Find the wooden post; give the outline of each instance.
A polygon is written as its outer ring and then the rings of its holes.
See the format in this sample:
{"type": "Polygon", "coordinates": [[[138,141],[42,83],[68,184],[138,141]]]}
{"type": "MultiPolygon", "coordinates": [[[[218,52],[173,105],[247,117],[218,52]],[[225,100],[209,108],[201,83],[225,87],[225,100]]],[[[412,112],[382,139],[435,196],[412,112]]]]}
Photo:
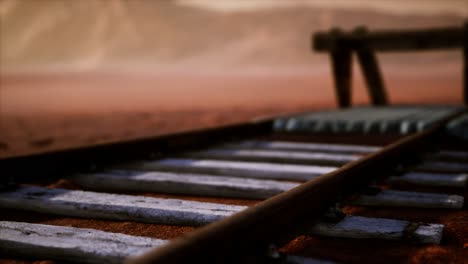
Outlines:
{"type": "Polygon", "coordinates": [[[468,21],[466,21],[464,25],[463,32],[463,68],[464,94],[463,96],[465,105],[468,105],[468,21]]]}
{"type": "Polygon", "coordinates": [[[334,29],[331,33],[333,34],[333,47],[330,53],[332,64],[332,69],[334,78],[336,95],[337,96],[338,106],[341,108],[345,108],[351,106],[351,74],[352,56],[351,49],[344,44],[342,39],[339,38],[342,33],[337,29],[334,29]]]}
{"type": "MultiPolygon", "coordinates": [[[[387,105],[388,101],[383,82],[376,56],[371,47],[364,41],[362,41],[357,44],[356,49],[357,57],[362,69],[363,73],[367,86],[370,98],[373,105],[387,105]]],[[[365,34],[367,34],[367,29],[364,27],[358,27],[354,32],[355,35],[359,37],[364,37],[365,34]]]]}

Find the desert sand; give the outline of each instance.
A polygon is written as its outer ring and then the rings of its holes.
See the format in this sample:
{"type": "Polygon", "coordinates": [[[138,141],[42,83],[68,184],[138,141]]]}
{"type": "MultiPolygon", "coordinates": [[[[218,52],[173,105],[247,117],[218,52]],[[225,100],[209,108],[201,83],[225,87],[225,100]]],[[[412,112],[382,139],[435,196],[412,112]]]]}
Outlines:
{"type": "MultiPolygon", "coordinates": [[[[98,72],[31,74],[23,73],[1,75],[0,106],[0,158],[110,142],[120,140],[151,136],[243,122],[256,119],[336,107],[332,77],[325,66],[323,70],[312,69],[308,73],[306,69],[280,72],[196,73],[179,72],[163,73],[120,73],[98,72]]],[[[442,67],[421,66],[425,71],[409,69],[403,71],[390,68],[385,76],[391,104],[427,103],[438,104],[461,104],[461,64],[442,67]]],[[[368,104],[368,97],[360,72],[356,69],[354,76],[353,99],[356,104],[368,104]]]]}

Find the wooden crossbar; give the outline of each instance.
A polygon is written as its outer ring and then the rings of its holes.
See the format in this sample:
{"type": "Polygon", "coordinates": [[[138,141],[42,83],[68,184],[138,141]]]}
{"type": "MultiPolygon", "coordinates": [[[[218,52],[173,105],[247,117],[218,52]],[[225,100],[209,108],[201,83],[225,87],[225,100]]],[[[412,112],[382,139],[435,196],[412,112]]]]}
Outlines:
{"type": "MultiPolygon", "coordinates": [[[[341,41],[345,41],[350,48],[357,48],[361,42],[366,42],[376,51],[382,52],[409,51],[419,50],[419,51],[439,49],[456,49],[462,47],[464,40],[462,27],[445,27],[447,28],[426,29],[402,31],[392,30],[376,31],[370,32],[364,35],[356,34],[356,31],[347,33],[340,34],[341,41]]],[[[330,32],[319,32],[314,35],[313,42],[313,48],[317,51],[330,51],[335,46],[335,36],[330,32]]],[[[358,28],[360,31],[363,27],[358,28]]]]}
{"type": "Polygon", "coordinates": [[[431,29],[401,31],[395,30],[378,31],[368,32],[365,27],[357,27],[353,32],[344,32],[335,28],[328,32],[318,32],[313,35],[312,44],[312,49],[319,52],[327,52],[330,54],[337,98],[339,107],[347,107],[351,106],[351,85],[352,53],[355,52],[364,75],[372,105],[386,105],[388,102],[383,79],[381,74],[375,52],[396,52],[419,51],[450,49],[456,49],[461,48],[463,51],[463,83],[464,89],[463,100],[465,104],[468,104],[468,21],[461,27],[450,27],[431,29]]]}

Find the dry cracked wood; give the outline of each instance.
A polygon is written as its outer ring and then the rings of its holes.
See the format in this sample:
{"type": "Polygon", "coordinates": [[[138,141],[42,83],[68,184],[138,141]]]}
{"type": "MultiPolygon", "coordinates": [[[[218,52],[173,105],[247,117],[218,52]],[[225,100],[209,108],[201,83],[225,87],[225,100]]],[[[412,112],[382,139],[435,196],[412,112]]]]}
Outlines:
{"type": "Polygon", "coordinates": [[[129,169],[159,171],[189,172],[192,173],[205,173],[219,175],[224,175],[236,177],[272,179],[300,181],[306,181],[318,176],[328,173],[337,169],[336,167],[303,165],[279,164],[270,163],[231,161],[191,159],[167,158],[161,160],[137,162],[120,166],[118,168],[129,169]]]}
{"type": "Polygon", "coordinates": [[[192,225],[202,225],[216,221],[247,208],[246,206],[240,206],[172,199],[154,198],[141,196],[113,194],[60,189],[51,189],[39,187],[21,187],[14,190],[0,193],[0,207],[36,211],[44,213],[90,218],[96,218],[137,221],[143,222],[165,224],[192,225]]]}
{"type": "Polygon", "coordinates": [[[224,197],[234,197],[254,199],[262,199],[270,197],[293,188],[299,185],[299,183],[281,181],[220,176],[196,174],[167,172],[122,171],[108,171],[99,173],[80,174],[73,178],[74,182],[87,189],[100,190],[113,190],[143,192],[158,192],[178,194],[200,195],[224,197]]]}
{"type": "Polygon", "coordinates": [[[352,238],[360,239],[369,238],[391,240],[400,240],[407,239],[417,243],[432,243],[439,244],[441,240],[444,225],[440,224],[419,224],[401,220],[378,218],[373,218],[357,216],[347,216],[344,219],[337,223],[319,223],[312,226],[306,233],[310,234],[335,237],[352,238]]]}
{"type": "Polygon", "coordinates": [[[5,255],[13,255],[28,256],[36,258],[53,259],[83,263],[120,263],[127,257],[139,255],[155,247],[159,247],[167,242],[164,240],[106,232],[90,229],[47,225],[5,221],[0,221],[0,252],[5,255]]]}

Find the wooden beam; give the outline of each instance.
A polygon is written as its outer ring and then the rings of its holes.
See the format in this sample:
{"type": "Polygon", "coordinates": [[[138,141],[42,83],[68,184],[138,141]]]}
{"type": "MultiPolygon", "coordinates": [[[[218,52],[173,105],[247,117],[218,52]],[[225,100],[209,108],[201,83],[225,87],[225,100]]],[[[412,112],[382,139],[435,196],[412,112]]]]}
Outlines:
{"type": "Polygon", "coordinates": [[[165,159],[148,161],[136,162],[118,166],[114,169],[125,169],[147,171],[166,171],[175,172],[198,173],[203,173],[215,175],[223,175],[235,177],[282,180],[297,181],[306,181],[311,179],[338,169],[337,167],[327,166],[300,165],[294,164],[281,164],[262,162],[226,161],[222,160],[200,159],[166,158],[165,159]]]}
{"type": "Polygon", "coordinates": [[[332,69],[334,78],[336,94],[339,107],[342,108],[349,107],[351,104],[351,82],[352,60],[352,56],[351,49],[339,40],[342,32],[334,28],[331,33],[332,38],[334,39],[334,43],[330,55],[332,63],[332,69]]]}
{"type": "Polygon", "coordinates": [[[230,160],[241,161],[275,162],[280,163],[314,165],[322,165],[341,166],[345,164],[356,160],[362,157],[362,155],[329,153],[282,150],[241,149],[218,148],[213,148],[204,150],[191,152],[181,155],[185,157],[203,159],[230,160]]]}
{"type": "Polygon", "coordinates": [[[69,261],[73,260],[82,263],[100,263],[115,264],[122,263],[125,258],[142,254],[147,251],[162,246],[168,242],[164,240],[99,231],[93,229],[25,223],[21,222],[0,221],[0,253],[4,256],[34,257],[36,259],[51,259],[65,261],[69,261]]]}
{"type": "Polygon", "coordinates": [[[197,174],[166,172],[122,171],[104,171],[106,172],[79,174],[73,177],[73,182],[85,189],[101,191],[105,191],[144,192],[157,192],[175,194],[206,196],[231,197],[253,199],[265,199],[278,194],[289,190],[299,185],[299,183],[293,182],[257,179],[224,176],[201,174],[197,174]]]}
{"type": "MultiPolygon", "coordinates": [[[[375,31],[363,36],[357,36],[352,33],[344,33],[340,34],[339,40],[344,42],[351,48],[357,46],[362,40],[375,50],[380,52],[395,51],[413,51],[417,50],[421,51],[439,49],[450,49],[461,48],[464,44],[463,31],[463,27],[445,27],[445,28],[410,30],[406,31],[396,30],[375,31]]],[[[317,51],[332,51],[335,47],[334,43],[336,37],[333,33],[327,32],[320,32],[315,34],[313,42],[313,49],[317,51]]]]}
{"type": "Polygon", "coordinates": [[[375,31],[369,33],[363,28],[351,33],[344,33],[336,29],[329,32],[319,32],[314,34],[312,42],[314,51],[330,52],[338,102],[340,107],[346,107],[350,106],[351,90],[350,81],[351,77],[350,73],[351,69],[351,51],[356,49],[358,58],[362,67],[372,103],[375,105],[384,105],[388,103],[387,97],[385,93],[383,82],[374,52],[377,51],[381,52],[392,51],[396,52],[409,51],[421,51],[443,49],[450,49],[461,48],[463,52],[463,102],[468,105],[468,22],[465,22],[464,26],[460,27],[452,27],[418,30],[409,30],[405,31],[397,30],[391,30],[375,31]]]}
{"type": "Polygon", "coordinates": [[[371,238],[375,239],[396,240],[408,240],[417,243],[432,243],[439,244],[441,240],[444,227],[442,224],[434,224],[414,223],[406,221],[382,218],[373,218],[358,216],[347,216],[344,219],[337,223],[328,223],[324,222],[313,225],[308,231],[309,234],[333,237],[353,238],[362,239],[371,238]],[[413,227],[416,229],[411,228],[408,227],[413,227]]]}
{"type": "Polygon", "coordinates": [[[356,46],[356,51],[359,63],[360,63],[367,86],[368,91],[371,101],[372,105],[387,105],[388,101],[384,86],[382,76],[378,64],[376,56],[373,50],[366,39],[366,37],[369,33],[365,27],[359,27],[354,31],[354,35],[358,38],[363,40],[356,46]]]}
{"type": "Polygon", "coordinates": [[[31,187],[21,187],[8,191],[0,192],[0,207],[58,215],[79,217],[143,222],[159,224],[200,226],[219,220],[243,210],[248,206],[241,206],[173,199],[158,198],[132,195],[115,194],[73,190],[59,189],[52,189],[41,187],[31,187]]]}

